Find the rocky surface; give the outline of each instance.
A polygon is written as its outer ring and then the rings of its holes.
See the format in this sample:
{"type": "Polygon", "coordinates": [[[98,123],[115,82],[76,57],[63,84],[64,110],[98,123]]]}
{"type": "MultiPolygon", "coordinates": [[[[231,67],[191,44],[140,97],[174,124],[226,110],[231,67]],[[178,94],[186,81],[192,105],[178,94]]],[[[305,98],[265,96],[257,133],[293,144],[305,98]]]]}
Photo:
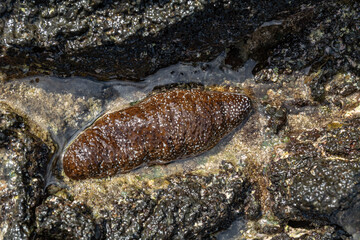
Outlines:
{"type": "Polygon", "coordinates": [[[337,125],[335,129],[323,129],[304,132],[299,135],[291,136],[290,143],[285,147],[288,157],[279,159],[270,164],[269,172],[271,183],[271,194],[274,199],[274,206],[276,215],[281,219],[294,222],[291,224],[309,225],[329,223],[339,224],[341,226],[352,234],[360,231],[359,224],[357,207],[355,205],[359,198],[360,174],[360,163],[357,155],[360,149],[358,145],[360,133],[360,124],[359,119],[354,119],[347,122],[337,125]],[[343,219],[346,214],[348,219],[343,219]],[[352,210],[352,214],[348,213],[352,210]]]}
{"type": "Polygon", "coordinates": [[[191,239],[209,237],[210,233],[227,228],[244,206],[245,199],[250,188],[248,182],[243,182],[241,174],[229,163],[224,163],[223,167],[218,174],[211,174],[207,176],[202,176],[190,174],[167,177],[168,184],[166,188],[150,193],[146,190],[134,188],[106,204],[109,209],[102,209],[95,217],[89,208],[80,203],[53,196],[49,197],[37,210],[37,236],[42,239],[46,239],[50,237],[54,239],[98,239],[117,239],[121,238],[130,239],[191,239]],[[80,229],[74,232],[73,229],[80,229]]]}
{"type": "Polygon", "coordinates": [[[83,1],[67,0],[57,1],[15,0],[7,0],[0,3],[0,60],[0,68],[3,75],[9,77],[43,73],[47,74],[52,73],[63,76],[68,76],[73,74],[87,76],[95,76],[100,79],[113,79],[138,80],[163,67],[182,61],[207,61],[216,57],[229,45],[236,42],[265,22],[288,15],[302,4],[306,4],[309,0],[297,1],[268,1],[259,3],[258,1],[175,1],[115,1],[89,0],[83,1]]]}
{"type": "Polygon", "coordinates": [[[0,112],[0,186],[0,239],[28,239],[34,236],[34,228],[35,230],[34,220],[36,219],[35,208],[42,203],[44,195],[45,183],[45,173],[50,154],[51,153],[49,147],[29,130],[29,126],[25,125],[22,117],[16,114],[6,106],[1,105],[0,112]]]}
{"type": "MultiPolygon", "coordinates": [[[[53,172],[46,168],[55,149],[47,131],[58,137],[64,132],[80,128],[87,122],[116,103],[122,108],[146,96],[144,85],[132,83],[136,88],[132,98],[126,98],[125,92],[116,93],[117,86],[76,78],[68,78],[69,88],[43,87],[42,82],[50,81],[47,86],[67,85],[58,79],[16,80],[1,82],[0,94],[1,104],[0,146],[1,152],[0,177],[0,239],[241,239],[360,239],[360,59],[359,36],[360,25],[358,1],[291,2],[282,1],[264,6],[255,1],[217,2],[189,2],[176,4],[172,1],[128,3],[124,1],[13,1],[0,2],[0,29],[2,49],[0,65],[0,78],[4,80],[27,74],[47,73],[63,75],[76,74],[108,79],[117,76],[122,79],[140,79],[159,68],[181,61],[206,61],[220,55],[214,62],[177,65],[166,72],[167,76],[206,76],[204,81],[191,80],[208,88],[214,81],[223,88],[239,88],[252,99],[254,111],[245,124],[215,149],[197,158],[174,162],[164,166],[142,168],[129,173],[105,179],[73,181],[54,165],[53,172]],[[249,58],[256,60],[256,66],[252,70],[254,76],[241,81],[230,77],[239,75],[249,58]],[[70,81],[82,84],[71,86],[70,81]],[[75,89],[85,89],[79,94],[75,89]]],[[[172,87],[156,87],[166,92],[172,87]]],[[[162,85],[161,78],[154,78],[158,85],[162,85]]]]}

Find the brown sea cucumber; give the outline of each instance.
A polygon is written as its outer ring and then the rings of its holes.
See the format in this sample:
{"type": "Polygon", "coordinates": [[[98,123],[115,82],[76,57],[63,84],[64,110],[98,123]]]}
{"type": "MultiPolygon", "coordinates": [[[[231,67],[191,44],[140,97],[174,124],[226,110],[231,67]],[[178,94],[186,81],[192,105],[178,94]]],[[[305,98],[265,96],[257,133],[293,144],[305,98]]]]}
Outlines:
{"type": "Polygon", "coordinates": [[[181,159],[197,155],[212,148],[226,135],[243,122],[251,110],[251,103],[248,97],[238,93],[211,91],[193,89],[189,90],[174,90],[161,93],[151,96],[133,106],[120,111],[112,112],[101,117],[92,125],[80,134],[67,148],[63,157],[63,165],[66,175],[73,179],[99,178],[113,175],[117,173],[125,173],[143,164],[163,164],[177,159],[181,159]]]}

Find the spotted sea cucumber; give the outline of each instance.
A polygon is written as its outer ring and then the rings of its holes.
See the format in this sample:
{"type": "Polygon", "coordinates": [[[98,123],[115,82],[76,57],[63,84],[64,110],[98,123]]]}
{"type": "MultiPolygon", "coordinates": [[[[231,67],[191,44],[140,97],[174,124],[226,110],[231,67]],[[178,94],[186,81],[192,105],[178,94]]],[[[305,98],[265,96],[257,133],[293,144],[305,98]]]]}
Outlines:
{"type": "Polygon", "coordinates": [[[211,91],[193,89],[189,90],[174,90],[161,93],[151,96],[133,106],[120,111],[113,112],[100,117],[96,122],[81,133],[67,148],[63,157],[63,166],[65,174],[69,177],[76,180],[90,178],[99,178],[111,176],[117,173],[126,173],[144,164],[150,165],[167,163],[174,160],[198,155],[214,147],[221,139],[244,121],[251,109],[251,100],[246,96],[238,93],[211,91]]]}

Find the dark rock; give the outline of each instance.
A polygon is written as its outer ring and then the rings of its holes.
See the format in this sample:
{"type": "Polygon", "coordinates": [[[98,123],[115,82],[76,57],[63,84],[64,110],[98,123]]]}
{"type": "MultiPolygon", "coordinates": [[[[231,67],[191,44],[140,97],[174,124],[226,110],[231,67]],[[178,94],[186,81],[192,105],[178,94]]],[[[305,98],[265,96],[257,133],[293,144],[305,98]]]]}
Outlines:
{"type": "Polygon", "coordinates": [[[300,158],[291,158],[277,162],[272,165],[272,170],[271,178],[273,185],[272,191],[276,205],[276,213],[284,219],[306,220],[311,219],[315,221],[320,220],[330,222],[331,216],[345,204],[344,202],[349,201],[354,193],[352,192],[357,191],[356,186],[360,180],[357,174],[360,170],[360,162],[347,162],[340,160],[327,160],[319,158],[312,158],[304,159],[300,158]]]}
{"type": "Polygon", "coordinates": [[[328,94],[341,95],[339,96],[346,97],[356,92],[360,91],[360,82],[359,78],[348,76],[345,75],[343,78],[340,78],[340,81],[334,82],[329,91],[328,90],[328,94]]]}
{"type": "MultiPolygon", "coordinates": [[[[245,200],[245,215],[246,219],[256,221],[254,220],[258,220],[261,216],[262,215],[260,199],[260,195],[259,191],[255,191],[254,194],[249,194],[245,200]]],[[[253,185],[252,188],[255,188],[253,185]]]]}
{"type": "Polygon", "coordinates": [[[325,151],[329,154],[350,159],[358,159],[360,156],[360,118],[354,119],[346,123],[342,126],[338,128],[332,129],[326,132],[326,139],[323,145],[325,151]]]}
{"type": "Polygon", "coordinates": [[[209,238],[215,232],[227,228],[236,217],[243,213],[245,199],[249,193],[249,185],[230,163],[224,163],[223,169],[217,174],[211,174],[204,176],[190,174],[168,177],[169,184],[165,189],[156,190],[152,195],[141,189],[134,188],[118,199],[107,203],[108,210],[100,210],[95,221],[92,210],[82,204],[52,196],[36,209],[37,235],[40,239],[148,239],[188,239],[209,238]]]}
{"type": "Polygon", "coordinates": [[[271,240],[332,240],[336,239],[339,240],[346,239],[350,239],[350,237],[345,234],[343,233],[345,232],[340,231],[333,227],[326,227],[324,228],[319,230],[319,229],[310,230],[306,233],[301,234],[301,236],[295,237],[290,237],[288,234],[284,233],[279,234],[271,238],[271,240]]]}
{"type": "Polygon", "coordinates": [[[308,108],[310,108],[319,105],[318,103],[303,99],[299,98],[298,99],[294,99],[285,101],[283,104],[284,108],[286,108],[287,112],[290,114],[296,114],[304,111],[308,108]]]}
{"type": "Polygon", "coordinates": [[[36,224],[37,228],[36,233],[36,239],[100,239],[95,237],[96,235],[96,227],[92,218],[91,210],[89,208],[82,204],[66,200],[59,197],[51,196],[40,206],[36,210],[36,224]]]}
{"type": "MultiPolygon", "coordinates": [[[[309,72],[309,76],[306,81],[309,85],[311,89],[313,100],[320,102],[325,102],[326,94],[325,85],[333,80],[333,76],[340,72],[352,72],[358,76],[360,72],[360,49],[358,44],[360,35],[358,33],[360,22],[358,15],[360,8],[358,1],[342,1],[340,2],[329,2],[321,7],[318,5],[313,11],[313,19],[301,30],[297,32],[293,31],[284,35],[278,45],[273,48],[268,48],[267,51],[263,51],[262,58],[254,69],[254,73],[263,72],[255,79],[259,82],[269,82],[269,79],[273,78],[274,72],[288,74],[297,70],[301,71],[309,72]]],[[[359,90],[358,89],[357,83],[346,82],[338,89],[340,95],[345,96],[359,90]]],[[[281,81],[289,80],[285,78],[281,81]]]]}
{"type": "Polygon", "coordinates": [[[354,239],[359,239],[360,237],[360,194],[358,194],[356,198],[355,197],[351,204],[349,208],[343,210],[336,214],[336,219],[337,223],[345,229],[348,233],[352,235],[354,239]]]}
{"type": "Polygon", "coordinates": [[[274,133],[277,134],[285,125],[287,121],[287,109],[283,107],[282,107],[277,108],[272,106],[267,106],[266,110],[265,108],[265,113],[269,116],[268,121],[267,128],[269,129],[270,133],[274,133]]]}
{"type": "Polygon", "coordinates": [[[103,218],[106,224],[106,237],[109,239],[115,239],[126,236],[130,237],[146,239],[190,239],[205,238],[210,236],[210,234],[230,226],[231,222],[243,211],[244,201],[248,191],[248,183],[244,182],[238,172],[229,164],[225,163],[231,167],[227,170],[222,170],[220,174],[205,176],[188,175],[172,177],[168,179],[170,183],[166,189],[160,190],[152,197],[140,191],[136,193],[135,197],[126,197],[125,201],[120,201],[127,204],[116,205],[113,211],[107,213],[107,217],[103,218]]]}
{"type": "Polygon", "coordinates": [[[300,11],[290,16],[285,16],[281,14],[271,21],[264,23],[260,26],[252,33],[245,37],[235,45],[229,46],[225,62],[225,63],[231,66],[235,69],[241,66],[244,62],[250,58],[260,62],[266,61],[266,56],[268,56],[270,50],[280,43],[286,40],[286,35],[298,33],[303,30],[312,19],[314,15],[314,7],[303,7],[300,11]]]}
{"type": "Polygon", "coordinates": [[[360,163],[358,157],[358,149],[356,140],[360,139],[359,124],[359,119],[354,119],[344,123],[334,129],[325,128],[320,132],[315,130],[315,134],[305,134],[298,138],[292,138],[286,149],[289,151],[289,157],[272,163],[269,171],[271,183],[270,190],[275,204],[274,211],[277,216],[285,221],[309,221],[310,224],[337,224],[345,229],[350,234],[358,234],[359,230],[357,217],[359,213],[358,203],[360,198],[360,163]],[[314,136],[318,140],[329,157],[325,158],[320,149],[314,146],[314,136]]]}
{"type": "MultiPolygon", "coordinates": [[[[160,68],[182,61],[209,61],[227,49],[223,67],[225,72],[229,64],[234,69],[241,67],[250,57],[259,62],[253,71],[256,77],[245,82],[257,93],[254,102],[266,110],[256,112],[261,120],[268,116],[269,123],[260,126],[269,128],[269,134],[263,142],[277,134],[276,141],[287,135],[284,142],[263,146],[280,148],[285,157],[258,168],[257,175],[247,175],[247,179],[229,163],[218,173],[209,173],[205,176],[189,174],[168,177],[169,186],[151,193],[135,187],[125,195],[121,195],[99,212],[79,201],[74,201],[74,196],[58,197],[61,187],[49,189],[47,199],[43,193],[45,167],[50,154],[47,146],[30,132],[28,124],[19,116],[7,110],[1,111],[0,138],[0,217],[1,235],[6,239],[135,239],[156,239],[160,238],[185,239],[213,238],[215,232],[227,228],[236,217],[241,216],[246,220],[261,221],[266,209],[278,218],[276,224],[260,225],[253,231],[278,239],[359,239],[360,175],[359,119],[355,119],[309,131],[292,133],[286,119],[292,114],[302,113],[304,117],[321,121],[315,113],[324,105],[329,108],[329,118],[342,119],[348,111],[359,105],[350,98],[359,92],[360,59],[359,36],[359,2],[354,0],[336,1],[216,1],[176,3],[172,1],[115,1],[92,0],[86,1],[4,0],[0,4],[0,79],[35,74],[45,74],[94,76],[102,80],[114,79],[139,80],[160,68]],[[292,238],[288,228],[307,232],[299,237],[292,238]],[[309,86],[311,97],[303,95],[309,86]],[[302,91],[289,90],[291,84],[302,91]],[[263,184],[256,189],[257,180],[263,184]]],[[[249,131],[263,133],[255,121],[249,131]]],[[[166,91],[166,86],[154,91],[166,91]]],[[[247,158],[245,165],[254,158],[247,158]]],[[[250,143],[258,141],[247,138],[250,143]]]]}
{"type": "MultiPolygon", "coordinates": [[[[312,1],[311,0],[293,1],[284,0],[259,2],[251,0],[245,1],[213,1],[209,2],[187,1],[181,4],[174,1],[151,2],[147,1],[77,1],[73,0],[55,1],[26,1],[14,0],[0,4],[0,15],[4,26],[0,36],[0,45],[2,50],[0,68],[8,77],[44,73],[52,73],[63,76],[75,74],[85,76],[95,76],[101,79],[117,78],[131,80],[138,80],[160,68],[182,61],[207,61],[216,57],[228,47],[235,44],[253,31],[264,22],[272,20],[276,17],[284,18],[289,15],[301,5],[312,1]]],[[[293,26],[284,28],[288,31],[296,29],[297,23],[293,26]]],[[[260,47],[271,45],[274,41],[269,40],[269,45],[252,44],[260,47]]],[[[262,40],[263,35],[259,34],[258,40],[262,40]]]]}
{"type": "Polygon", "coordinates": [[[1,234],[4,239],[28,239],[33,235],[35,212],[36,206],[40,204],[44,196],[45,178],[46,165],[50,156],[50,150],[41,140],[32,134],[22,118],[7,108],[1,105],[0,112],[0,160],[0,207],[0,218],[1,234]]]}

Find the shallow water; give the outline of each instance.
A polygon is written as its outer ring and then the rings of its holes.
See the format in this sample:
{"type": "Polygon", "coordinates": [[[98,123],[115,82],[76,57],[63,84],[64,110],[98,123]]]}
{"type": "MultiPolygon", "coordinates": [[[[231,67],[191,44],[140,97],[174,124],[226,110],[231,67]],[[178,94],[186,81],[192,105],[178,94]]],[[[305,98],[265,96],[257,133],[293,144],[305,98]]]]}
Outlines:
{"type": "MultiPolygon", "coordinates": [[[[140,82],[126,82],[114,81],[104,82],[89,78],[72,77],[68,78],[59,78],[51,76],[35,76],[17,80],[13,80],[6,84],[10,88],[15,89],[21,85],[28,85],[29,90],[39,89],[43,90],[48,94],[57,94],[62,95],[71,94],[74,98],[87,100],[91,98],[101,103],[101,111],[96,115],[102,115],[104,111],[110,110],[112,104],[120,98],[123,100],[125,105],[142,99],[152,91],[154,87],[176,83],[200,83],[206,85],[215,85],[234,86],[253,76],[251,72],[255,65],[255,61],[250,60],[240,69],[236,71],[232,70],[228,67],[222,65],[225,55],[223,54],[211,62],[191,64],[185,63],[180,63],[160,70],[154,74],[147,77],[140,82]]],[[[39,109],[39,105],[43,105],[49,109],[58,107],[52,103],[47,101],[46,95],[31,98],[26,99],[32,107],[24,103],[22,99],[18,99],[15,105],[21,109],[28,118],[49,114],[51,115],[50,111],[44,113],[39,109]]],[[[83,119],[73,116],[80,125],[76,128],[69,124],[63,127],[60,131],[49,123],[45,126],[57,143],[61,145],[65,142],[69,141],[74,133],[76,131],[92,122],[92,121],[83,122],[83,119]]],[[[12,102],[12,96],[21,94],[21,92],[10,93],[5,91],[0,93],[0,101],[12,102]]],[[[63,119],[70,116],[65,116],[66,112],[63,112],[63,119]]],[[[60,106],[64,102],[56,102],[60,106]]],[[[68,106],[70,108],[75,106],[68,106]]]]}
{"type": "Polygon", "coordinates": [[[240,217],[234,221],[227,230],[223,231],[222,231],[216,235],[216,239],[219,240],[234,240],[239,239],[239,233],[246,230],[246,221],[244,218],[240,217]]]}
{"type": "Polygon", "coordinates": [[[217,85],[237,87],[248,78],[252,77],[252,70],[256,63],[252,60],[247,61],[244,67],[237,70],[233,70],[228,66],[224,65],[225,52],[211,62],[197,63],[179,63],[160,70],[154,74],[147,77],[140,82],[128,82],[112,81],[104,82],[89,78],[72,77],[68,78],[59,78],[51,76],[35,76],[17,80],[13,80],[5,84],[2,90],[0,88],[0,101],[7,103],[15,109],[22,113],[27,118],[33,121],[45,131],[50,133],[51,137],[57,144],[57,149],[51,162],[49,163],[47,179],[47,185],[59,182],[53,174],[53,170],[56,166],[57,159],[61,158],[61,155],[66,147],[81,131],[92,123],[105,112],[121,109],[127,107],[131,102],[135,102],[144,98],[152,91],[154,87],[177,83],[199,83],[205,85],[217,85]]]}

